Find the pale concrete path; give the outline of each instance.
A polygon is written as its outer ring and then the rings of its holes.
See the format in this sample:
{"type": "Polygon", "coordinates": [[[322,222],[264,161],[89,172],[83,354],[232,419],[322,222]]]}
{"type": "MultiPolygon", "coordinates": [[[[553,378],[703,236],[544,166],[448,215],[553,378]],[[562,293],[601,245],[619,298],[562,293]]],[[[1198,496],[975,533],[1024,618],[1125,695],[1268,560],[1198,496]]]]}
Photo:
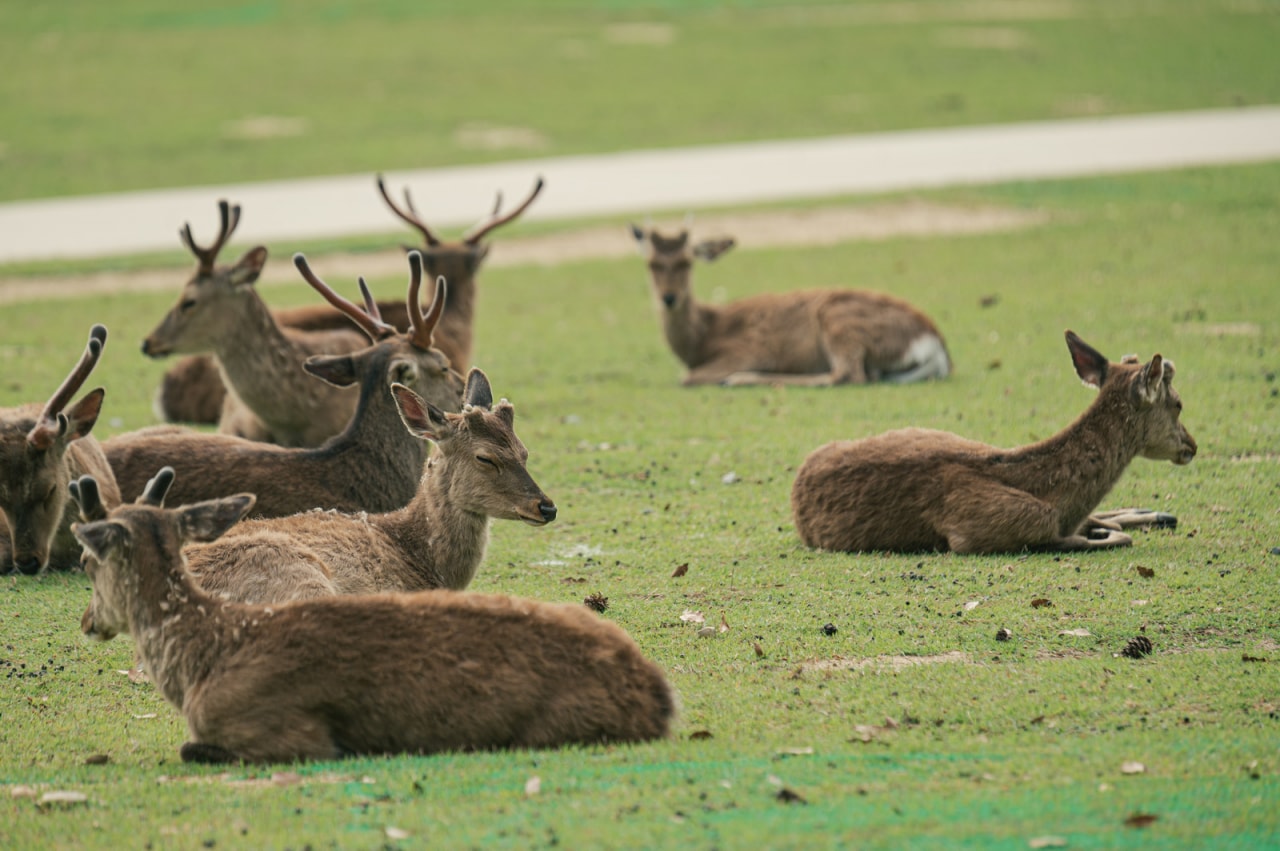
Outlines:
{"type": "MultiPolygon", "coordinates": [[[[488,213],[495,191],[502,190],[508,207],[525,196],[539,174],[548,181],[542,195],[523,218],[545,220],[690,209],[759,202],[1030,179],[1065,177],[1280,159],[1280,106],[901,132],[526,160],[495,164],[387,173],[392,190],[411,186],[418,211],[435,228],[471,224],[488,213]]],[[[377,194],[372,173],[324,178],[212,186],[0,204],[0,262],[48,258],[93,257],[177,248],[177,228],[190,220],[199,240],[210,238],[216,227],[215,200],[225,197],[244,206],[239,242],[263,242],[288,253],[288,240],[392,232],[401,227],[377,194]]]]}

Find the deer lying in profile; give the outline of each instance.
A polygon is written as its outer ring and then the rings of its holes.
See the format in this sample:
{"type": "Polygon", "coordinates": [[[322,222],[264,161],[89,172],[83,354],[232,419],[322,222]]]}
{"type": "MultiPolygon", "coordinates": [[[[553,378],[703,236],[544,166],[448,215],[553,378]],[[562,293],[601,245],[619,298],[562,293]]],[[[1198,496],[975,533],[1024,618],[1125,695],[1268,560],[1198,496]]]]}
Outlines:
{"type": "Polygon", "coordinates": [[[269,607],[229,603],[205,592],[183,566],[183,544],[214,541],[251,509],[253,498],[249,493],[167,511],[161,505],[172,470],[162,470],[137,504],[117,507],[108,514],[96,503],[93,478],[82,479],[76,488],[84,516],[105,518],[76,525],[75,532],[93,558],[85,560],[94,593],[81,628],[92,637],[105,640],[125,631],[133,635],[149,677],[187,720],[189,739],[179,750],[184,762],[264,762],[336,758],[357,754],[424,753],[476,749],[553,747],[571,744],[642,741],[666,737],[675,708],[666,678],[623,630],[576,605],[557,605],[500,596],[442,591],[312,600],[269,607]]]}
{"type": "Polygon", "coordinates": [[[377,308],[361,280],[366,306],[364,310],[339,296],[311,271],[303,255],[295,255],[295,264],[307,282],[362,329],[374,345],[355,353],[312,357],[304,363],[308,373],[338,386],[360,385],[356,412],[345,430],[317,449],[286,448],[230,436],[199,433],[163,426],[117,436],[102,443],[125,500],[140,494],[151,472],[166,464],[182,474],[172,498],[184,504],[247,488],[257,494],[256,510],[263,516],[283,516],[318,507],[354,511],[387,511],[404,506],[414,495],[427,454],[425,444],[406,433],[389,390],[394,383],[408,385],[441,409],[456,410],[460,405],[463,382],[440,351],[432,346],[432,334],[444,306],[445,282],[439,279],[430,309],[422,314],[419,299],[422,275],[421,257],[415,252],[409,255],[411,274],[407,302],[413,330],[403,334],[380,320],[377,308]]]}
{"type": "Polygon", "coordinates": [[[383,176],[378,174],[377,187],[382,197],[393,213],[420,232],[426,244],[420,248],[428,276],[444,276],[449,283],[450,296],[440,323],[438,344],[458,370],[464,370],[471,362],[476,292],[476,274],[490,247],[481,240],[490,233],[520,216],[536,199],[544,185],[542,178],[538,178],[529,196],[511,212],[500,216],[502,198],[500,193],[491,216],[467,232],[460,240],[442,241],[418,215],[407,188],[404,192],[404,207],[397,206],[387,190],[383,176]]]}
{"type": "MultiPolygon", "coordinates": [[[[1132,356],[1113,364],[1069,330],[1065,338],[1078,376],[1100,393],[1077,420],[1060,433],[1035,444],[1007,451],[944,432],[909,427],[856,441],[836,441],[819,448],[806,458],[793,484],[791,499],[796,529],[806,545],[840,551],[914,551],[951,550],[958,553],[987,553],[1029,550],[1074,550],[1128,546],[1133,539],[1117,529],[1131,519],[1127,515],[1090,515],[1136,456],[1187,465],[1196,453],[1196,443],[1179,419],[1183,403],[1171,384],[1175,367],[1157,354],[1145,365],[1132,356]]],[[[1139,511],[1132,525],[1166,524],[1170,516],[1139,511]]]]}
{"type": "Polygon", "coordinates": [[[120,497],[111,469],[91,431],[97,421],[105,394],[102,388],[94,389],[73,405],[67,406],[97,364],[107,337],[105,326],[93,325],[86,348],[76,366],[44,406],[35,403],[0,410],[0,532],[0,574],[15,569],[30,576],[47,567],[66,568],[77,566],[81,548],[69,529],[75,518],[75,505],[69,499],[68,483],[84,474],[97,476],[108,505],[119,504],[120,497]]]}
{"type": "Polygon", "coordinates": [[[691,246],[687,229],[670,236],[631,225],[631,232],[647,262],[659,302],[667,344],[688,369],[684,385],[720,384],[737,385],[781,384],[817,386],[884,381],[898,384],[948,376],[952,366],[941,334],[929,317],[902,300],[877,292],[837,289],[758,295],[715,307],[696,300],[689,285],[694,260],[713,261],[736,244],[732,238],[704,241],[691,246]]]}
{"type": "Polygon", "coordinates": [[[418,439],[436,442],[415,496],[405,508],[384,514],[313,512],[287,517],[245,521],[217,542],[188,548],[189,567],[204,589],[240,602],[273,603],[334,594],[362,594],[442,588],[461,590],[470,583],[484,555],[491,517],[542,526],[556,519],[557,508],[526,471],[528,452],[514,432],[514,410],[505,399],[494,405],[492,391],[485,373],[473,368],[468,377],[462,413],[444,413],[401,384],[391,387],[406,428],[418,439]]]}
{"type": "MultiPolygon", "coordinates": [[[[215,357],[200,355],[183,358],[166,372],[155,401],[162,420],[219,423],[221,432],[292,446],[316,446],[343,429],[355,408],[356,395],[312,380],[301,369],[307,355],[334,354],[362,349],[365,340],[340,310],[312,306],[270,311],[254,287],[267,259],[267,248],[257,245],[232,265],[217,265],[217,257],[239,224],[240,207],[223,200],[218,203],[222,226],[213,244],[203,248],[195,242],[189,223],[179,231],[183,243],[197,260],[197,270],[184,286],[178,301],[143,343],[143,352],[153,358],[210,351],[215,357]],[[226,386],[237,388],[229,397],[226,386]]],[[[379,303],[383,320],[404,331],[408,326],[404,304],[397,302],[379,303]]]]}

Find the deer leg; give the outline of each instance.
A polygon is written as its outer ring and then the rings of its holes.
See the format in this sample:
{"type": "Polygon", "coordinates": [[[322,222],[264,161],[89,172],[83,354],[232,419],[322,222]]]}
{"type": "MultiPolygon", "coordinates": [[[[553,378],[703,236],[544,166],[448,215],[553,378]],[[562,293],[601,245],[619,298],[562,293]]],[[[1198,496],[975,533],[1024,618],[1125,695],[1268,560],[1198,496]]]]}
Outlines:
{"type": "Polygon", "coordinates": [[[238,762],[242,761],[234,753],[218,745],[200,742],[185,742],[180,748],[180,755],[183,761],[205,764],[217,764],[238,762]]]}
{"type": "Polygon", "coordinates": [[[718,361],[713,361],[688,370],[682,382],[683,386],[717,385],[725,383],[734,372],[734,366],[718,361]]]}
{"type": "Polygon", "coordinates": [[[1177,519],[1175,515],[1144,508],[1121,508],[1091,514],[1082,525],[1080,532],[1088,533],[1098,528],[1116,531],[1133,528],[1177,528],[1177,519]]]}
{"type": "Polygon", "coordinates": [[[945,501],[941,518],[934,522],[938,532],[947,539],[950,550],[962,554],[1013,552],[1028,550],[1074,550],[1126,546],[1133,540],[1119,531],[1109,531],[1106,537],[1094,539],[1080,535],[1062,536],[1059,531],[1061,521],[1056,507],[1024,491],[984,479],[980,479],[952,489],[945,501]]]}

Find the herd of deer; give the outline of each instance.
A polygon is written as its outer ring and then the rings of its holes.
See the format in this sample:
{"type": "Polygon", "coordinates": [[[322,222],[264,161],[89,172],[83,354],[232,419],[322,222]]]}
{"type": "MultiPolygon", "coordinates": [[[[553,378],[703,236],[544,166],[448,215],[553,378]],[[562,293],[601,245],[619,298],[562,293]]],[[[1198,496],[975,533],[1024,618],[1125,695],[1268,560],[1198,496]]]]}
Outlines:
{"type": "MultiPolygon", "coordinates": [[[[276,761],[361,754],[648,740],[667,735],[676,702],[666,679],[624,631],[583,608],[465,592],[483,559],[491,517],[542,526],[556,519],[557,507],[531,478],[510,403],[495,400],[486,374],[470,368],[477,271],[487,252],[484,237],[528,209],[544,185],[503,216],[500,197],[490,217],[458,241],[443,241],[419,218],[407,190],[400,207],[378,177],[377,188],[394,213],[421,233],[426,245],[407,250],[410,274],[406,301],[378,303],[361,278],[361,305],[339,296],[296,254],[295,267],[331,307],[271,311],[253,288],[268,255],[259,245],[228,267],[216,259],[239,222],[239,208],[220,201],[220,235],[207,249],[196,244],[188,224],[179,234],[199,263],[176,304],[142,344],[146,355],[189,354],[166,373],[156,401],[164,420],[217,423],[217,434],[166,423],[97,442],[91,434],[105,399],[101,387],[72,402],[103,353],[107,331],[95,324],[80,361],[47,402],[0,410],[0,506],[8,532],[0,541],[0,572],[83,566],[93,586],[81,629],[100,640],[130,632],[149,677],[186,718],[190,737],[180,755],[194,761],[276,761]],[[428,306],[421,306],[424,275],[436,282],[428,306]]],[[[790,496],[795,526],[805,544],[829,550],[990,552],[1125,546],[1125,527],[1171,524],[1172,516],[1137,509],[1091,514],[1135,456],[1189,463],[1197,446],[1182,424],[1172,362],[1127,357],[1114,364],[1069,331],[1067,345],[1079,378],[1100,391],[1092,405],[1065,431],[1033,445],[1006,451],[940,431],[905,429],[819,447],[801,465],[790,496]]],[[[935,323],[910,304],[881,293],[841,289],[763,295],[716,307],[695,300],[689,283],[694,260],[714,260],[734,245],[732,238],[690,244],[688,229],[673,236],[631,226],[647,260],[667,342],[688,369],[684,384],[792,384],[813,386],[940,379],[952,372],[949,354],[935,323]]]]}

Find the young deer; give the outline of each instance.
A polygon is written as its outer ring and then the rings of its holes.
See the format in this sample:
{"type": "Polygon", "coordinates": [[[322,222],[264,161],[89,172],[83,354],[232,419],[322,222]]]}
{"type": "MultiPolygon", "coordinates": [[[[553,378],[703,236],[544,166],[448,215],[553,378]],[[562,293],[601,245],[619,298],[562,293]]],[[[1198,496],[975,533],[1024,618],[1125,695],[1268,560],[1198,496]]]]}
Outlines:
{"type": "Polygon", "coordinates": [[[183,567],[182,546],[216,539],[250,510],[254,498],[248,494],[166,510],[161,505],[172,470],[162,470],[136,505],[121,505],[108,514],[96,502],[92,477],[76,486],[85,516],[103,518],[76,525],[75,532],[93,558],[85,561],[94,592],[81,628],[102,641],[126,631],[132,634],[151,680],[187,720],[189,739],[179,750],[183,760],[199,762],[278,762],[362,755],[504,748],[537,748],[608,742],[638,742],[667,736],[675,702],[664,676],[623,630],[576,605],[556,605],[501,596],[438,591],[365,597],[338,597],[265,607],[226,602],[204,591],[183,567]]]}
{"type": "Polygon", "coordinates": [[[194,546],[186,551],[191,570],[205,590],[240,602],[273,603],[333,594],[361,594],[441,588],[463,590],[471,581],[484,555],[491,518],[518,520],[540,527],[556,518],[557,509],[530,476],[526,468],[528,453],[514,431],[514,409],[505,399],[494,405],[489,380],[475,367],[468,376],[462,413],[444,413],[401,384],[391,387],[406,428],[418,439],[436,443],[414,498],[401,510],[381,514],[313,512],[288,517],[245,521],[216,543],[194,546]]]}
{"type": "Polygon", "coordinates": [[[440,324],[439,345],[457,369],[464,370],[471,362],[476,290],[475,276],[490,247],[482,241],[489,233],[517,218],[531,205],[543,188],[543,178],[538,178],[529,196],[509,214],[500,215],[502,199],[499,193],[492,215],[466,233],[459,241],[442,241],[418,215],[407,187],[404,191],[404,207],[397,206],[387,190],[383,176],[378,174],[377,187],[382,197],[393,213],[421,233],[426,245],[421,249],[428,275],[443,276],[449,281],[450,297],[440,324]]]}
{"type": "Polygon", "coordinates": [[[696,301],[689,284],[694,260],[713,261],[736,244],[732,238],[709,240],[691,246],[687,229],[670,236],[631,225],[631,232],[647,261],[659,302],[667,344],[688,369],[684,385],[720,384],[735,385],[781,384],[819,386],[882,381],[904,383],[948,376],[952,366],[941,334],[929,318],[907,303],[886,294],[855,290],[813,290],[753,296],[718,307],[696,301]]]}
{"type": "Polygon", "coordinates": [[[836,441],[819,448],[806,458],[793,484],[791,499],[796,529],[806,545],[840,551],[915,551],[950,550],[960,553],[1011,552],[1025,550],[1073,550],[1127,546],[1133,539],[1117,530],[1132,525],[1168,525],[1172,517],[1145,511],[1090,515],[1136,456],[1186,465],[1196,454],[1196,443],[1179,419],[1183,403],[1171,384],[1175,367],[1157,354],[1145,365],[1132,356],[1113,364],[1069,330],[1065,337],[1077,374],[1086,384],[1099,388],[1098,397],[1078,419],[1059,434],[1028,446],[1006,451],[941,431],[907,428],[856,441],[836,441]]]}
{"type": "MultiPolygon", "coordinates": [[[[364,338],[340,311],[315,306],[269,311],[254,285],[267,261],[267,248],[257,245],[231,266],[217,265],[217,257],[239,223],[240,206],[219,200],[221,226],[214,244],[203,248],[195,242],[189,222],[179,231],[182,242],[197,259],[197,271],[184,286],[179,300],[144,341],[142,351],[153,358],[208,351],[217,357],[198,355],[182,359],[165,373],[156,401],[157,413],[165,420],[219,423],[221,432],[292,446],[316,446],[343,429],[354,410],[356,395],[309,379],[301,366],[308,355],[350,352],[364,347],[364,338]]],[[[384,320],[402,330],[407,328],[407,314],[401,302],[379,303],[384,320]]]]}
{"type": "Polygon", "coordinates": [[[395,383],[411,386],[439,407],[455,411],[460,405],[463,382],[440,351],[432,347],[432,334],[443,308],[446,284],[440,278],[429,310],[423,315],[419,298],[422,276],[421,257],[415,252],[409,255],[411,274],[407,301],[412,330],[403,334],[380,320],[377,308],[361,280],[366,306],[364,310],[339,296],[310,270],[303,255],[295,255],[295,264],[308,283],[361,328],[374,344],[356,353],[310,357],[303,366],[309,374],[340,387],[360,386],[356,411],[346,429],[317,449],[286,448],[225,435],[202,434],[166,426],[120,435],[102,443],[126,500],[140,493],[150,472],[168,464],[182,474],[172,498],[187,503],[246,488],[257,494],[257,511],[264,516],[282,516],[319,507],[353,511],[388,511],[405,505],[414,495],[427,454],[424,444],[406,433],[389,389],[395,383]]]}
{"type": "Polygon", "coordinates": [[[69,482],[88,473],[99,478],[104,498],[113,506],[121,500],[111,469],[91,431],[98,419],[105,393],[101,387],[91,391],[73,405],[67,406],[99,361],[108,333],[103,325],[92,326],[87,345],[77,365],[43,406],[35,403],[0,410],[0,509],[3,515],[0,536],[0,573],[7,573],[14,568],[24,574],[32,575],[47,567],[68,568],[79,564],[80,547],[69,529],[75,518],[75,506],[69,502],[69,482]]]}

